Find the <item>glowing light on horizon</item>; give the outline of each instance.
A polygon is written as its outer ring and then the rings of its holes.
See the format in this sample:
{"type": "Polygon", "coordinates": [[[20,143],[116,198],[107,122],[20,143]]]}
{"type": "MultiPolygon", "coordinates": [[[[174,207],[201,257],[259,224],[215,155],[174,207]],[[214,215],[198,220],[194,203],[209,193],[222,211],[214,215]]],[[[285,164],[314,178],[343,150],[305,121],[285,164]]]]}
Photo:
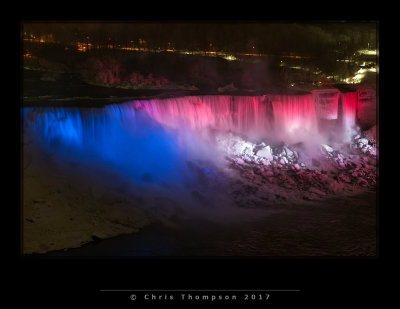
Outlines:
{"type": "MultiPolygon", "coordinates": [[[[164,52],[179,53],[189,55],[200,55],[216,57],[216,56],[221,57],[229,61],[240,61],[239,55],[240,56],[267,57],[268,56],[277,56],[277,55],[261,53],[245,52],[231,52],[211,50],[180,50],[175,48],[171,42],[168,43],[168,47],[164,49],[160,48],[153,49],[146,47],[147,43],[144,39],[139,39],[139,43],[140,47],[136,46],[125,46],[110,44],[101,46],[101,45],[96,44],[97,48],[103,47],[111,49],[117,49],[130,51],[151,52],[164,52]]],[[[29,35],[28,37],[24,37],[23,40],[32,42],[49,43],[54,43],[55,41],[53,35],[42,36],[38,38],[33,35],[29,35]]],[[[86,52],[95,47],[93,43],[74,42],[67,45],[75,46],[78,51],[82,52],[86,52]]],[[[289,54],[291,55],[279,55],[284,58],[305,59],[311,57],[289,54]]],[[[91,38],[87,36],[86,39],[88,40],[91,38]]],[[[129,43],[133,44],[132,39],[129,43]]],[[[255,47],[252,48],[254,51],[255,47]]],[[[212,44],[209,46],[212,47],[212,44]]]]}
{"type": "Polygon", "coordinates": [[[358,50],[358,53],[365,55],[377,55],[377,50],[372,50],[364,49],[362,50],[358,50]]]}
{"type": "Polygon", "coordinates": [[[225,59],[231,61],[235,61],[239,59],[237,58],[232,55],[227,55],[223,57],[225,59]]]}

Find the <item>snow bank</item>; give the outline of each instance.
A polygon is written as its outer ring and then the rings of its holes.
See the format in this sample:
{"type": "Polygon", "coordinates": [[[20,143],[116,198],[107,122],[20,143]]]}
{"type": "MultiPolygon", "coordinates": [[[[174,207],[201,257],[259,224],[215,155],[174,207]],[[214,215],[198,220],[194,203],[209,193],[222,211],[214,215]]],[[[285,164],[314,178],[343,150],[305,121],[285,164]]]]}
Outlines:
{"type": "Polygon", "coordinates": [[[36,143],[25,134],[24,138],[23,193],[23,209],[22,213],[23,239],[23,254],[41,253],[56,250],[79,247],[96,239],[103,239],[119,235],[138,232],[142,228],[151,222],[147,215],[135,205],[140,205],[140,201],[136,200],[133,195],[127,195],[120,183],[114,183],[115,187],[100,185],[103,180],[110,178],[110,174],[82,183],[82,179],[88,175],[85,165],[67,162],[62,162],[52,155],[44,155],[38,151],[36,143]],[[81,175],[78,177],[71,177],[75,174],[81,175]],[[114,188],[120,185],[122,189],[114,188]],[[68,169],[68,174],[64,172],[68,169]]]}

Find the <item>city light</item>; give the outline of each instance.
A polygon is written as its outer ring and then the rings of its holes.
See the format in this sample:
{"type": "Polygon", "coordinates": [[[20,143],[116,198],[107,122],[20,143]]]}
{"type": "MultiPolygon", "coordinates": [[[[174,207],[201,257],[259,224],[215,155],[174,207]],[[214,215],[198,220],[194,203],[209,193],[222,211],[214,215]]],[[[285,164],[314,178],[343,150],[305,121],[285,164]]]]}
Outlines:
{"type": "Polygon", "coordinates": [[[377,50],[371,50],[365,49],[363,50],[358,50],[358,53],[364,55],[377,55],[377,50]]]}
{"type": "MultiPolygon", "coordinates": [[[[67,45],[75,47],[78,52],[87,52],[92,49],[99,48],[116,49],[128,51],[137,51],[151,53],[161,53],[159,52],[178,53],[188,55],[198,55],[214,57],[220,57],[229,61],[240,61],[240,56],[260,57],[277,56],[277,55],[261,53],[247,52],[233,52],[229,53],[225,51],[217,51],[211,42],[208,46],[214,50],[183,50],[175,48],[175,42],[168,42],[168,46],[164,49],[160,47],[154,49],[147,47],[147,41],[139,37],[138,42],[137,47],[132,39],[129,42],[129,46],[110,44],[100,45],[102,44],[95,44],[87,42],[73,42],[67,45]]],[[[53,34],[43,35],[39,37],[32,34],[27,34],[25,31],[23,40],[28,42],[43,43],[60,43],[55,41],[53,34]]],[[[301,59],[311,58],[307,56],[295,55],[291,54],[287,55],[279,55],[284,58],[301,59]]],[[[86,40],[90,40],[90,36],[85,36],[86,40]]],[[[254,50],[256,46],[252,46],[252,50],[254,50]]],[[[109,41],[111,41],[111,37],[109,37],[109,41]]]]}

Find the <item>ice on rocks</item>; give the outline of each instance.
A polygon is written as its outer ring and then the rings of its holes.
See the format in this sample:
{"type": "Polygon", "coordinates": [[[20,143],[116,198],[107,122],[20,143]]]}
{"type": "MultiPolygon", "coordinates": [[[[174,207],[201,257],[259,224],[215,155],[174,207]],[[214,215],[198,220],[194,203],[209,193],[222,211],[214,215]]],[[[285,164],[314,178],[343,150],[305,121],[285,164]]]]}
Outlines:
{"type": "Polygon", "coordinates": [[[263,142],[257,144],[246,141],[241,138],[231,133],[225,136],[218,136],[216,140],[220,148],[225,151],[228,155],[240,158],[244,162],[248,162],[260,164],[265,165],[270,165],[274,158],[272,148],[268,145],[263,142]]]}
{"type": "Polygon", "coordinates": [[[273,160],[273,156],[271,147],[269,146],[265,146],[267,147],[260,149],[262,150],[257,151],[256,155],[263,158],[268,159],[266,160],[271,161],[273,160]]]}
{"type": "Polygon", "coordinates": [[[286,146],[284,146],[284,150],[286,158],[290,160],[291,161],[296,161],[298,158],[298,153],[295,151],[290,149],[286,146]]]}
{"type": "Polygon", "coordinates": [[[334,151],[333,148],[328,145],[324,144],[321,144],[321,148],[326,151],[326,152],[330,154],[334,151]]]}
{"type": "Polygon", "coordinates": [[[368,132],[374,130],[374,128],[373,128],[368,131],[367,131],[363,132],[359,135],[355,136],[353,140],[353,143],[350,144],[350,149],[357,150],[361,152],[363,154],[369,155],[373,157],[376,157],[376,142],[372,135],[374,134],[370,132],[368,132]]]}
{"type": "Polygon", "coordinates": [[[376,148],[375,147],[371,147],[371,149],[369,149],[369,154],[375,157],[376,157],[376,148]]]}
{"type": "Polygon", "coordinates": [[[247,143],[243,141],[239,141],[235,143],[234,143],[233,147],[231,147],[227,150],[230,150],[231,153],[235,155],[241,155],[246,153],[248,148],[250,150],[252,145],[250,145],[247,143]]]}
{"type": "Polygon", "coordinates": [[[360,147],[360,148],[368,145],[368,139],[364,138],[359,138],[361,139],[358,139],[359,146],[360,144],[364,145],[360,147]]]}
{"type": "Polygon", "coordinates": [[[240,158],[237,158],[235,159],[236,163],[241,164],[245,164],[244,160],[240,158]]]}
{"type": "Polygon", "coordinates": [[[362,132],[359,132],[359,139],[354,138],[350,144],[343,144],[335,142],[331,144],[319,144],[320,154],[297,153],[298,145],[290,145],[282,143],[278,146],[264,142],[255,143],[248,141],[245,138],[226,133],[223,138],[216,139],[220,148],[226,152],[228,160],[236,163],[232,166],[239,170],[241,176],[254,185],[261,186],[265,184],[277,186],[284,190],[288,189],[315,197],[330,194],[337,191],[353,191],[355,187],[370,187],[376,184],[376,174],[371,162],[377,161],[372,154],[376,149],[375,144],[365,137],[362,132]],[[362,159],[368,156],[368,164],[362,159]],[[309,191],[310,186],[315,188],[309,191]],[[315,159],[309,155],[315,155],[315,159]],[[361,149],[358,144],[362,145],[361,149]],[[299,161],[300,155],[302,159],[299,161]],[[314,168],[306,168],[309,166],[314,168]]]}

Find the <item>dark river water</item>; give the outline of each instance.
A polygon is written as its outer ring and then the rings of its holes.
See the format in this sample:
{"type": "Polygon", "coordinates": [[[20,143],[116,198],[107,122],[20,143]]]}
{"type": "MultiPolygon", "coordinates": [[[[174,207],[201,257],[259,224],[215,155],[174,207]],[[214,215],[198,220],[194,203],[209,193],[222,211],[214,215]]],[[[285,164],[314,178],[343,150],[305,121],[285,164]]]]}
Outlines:
{"type": "Polygon", "coordinates": [[[241,222],[214,222],[203,219],[167,224],[156,222],[146,227],[136,234],[124,235],[104,240],[96,241],[79,248],[62,251],[51,252],[44,255],[49,257],[64,256],[123,256],[135,257],[166,256],[376,256],[376,207],[375,203],[376,193],[369,192],[364,194],[343,198],[335,198],[320,202],[297,205],[275,205],[271,210],[262,211],[252,210],[254,213],[241,222]]]}

